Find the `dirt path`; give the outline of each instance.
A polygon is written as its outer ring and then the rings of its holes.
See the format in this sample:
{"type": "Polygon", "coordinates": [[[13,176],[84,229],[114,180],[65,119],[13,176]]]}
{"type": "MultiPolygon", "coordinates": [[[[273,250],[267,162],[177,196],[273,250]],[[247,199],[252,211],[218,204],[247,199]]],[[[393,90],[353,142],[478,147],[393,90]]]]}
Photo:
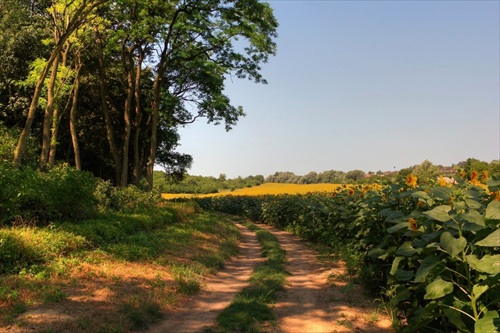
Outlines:
{"type": "MultiPolygon", "coordinates": [[[[341,264],[328,268],[317,260],[317,252],[307,247],[299,239],[284,231],[280,231],[259,223],[259,227],[267,229],[275,235],[287,253],[287,270],[292,274],[287,280],[285,292],[281,293],[274,308],[277,319],[277,327],[268,327],[271,333],[332,333],[355,332],[359,333],[392,332],[390,320],[381,313],[377,313],[358,287],[341,281],[327,279],[332,273],[340,277],[346,270],[341,264]]],[[[205,291],[186,303],[184,307],[173,313],[148,332],[163,333],[202,333],[204,328],[214,325],[218,314],[230,304],[235,294],[248,285],[248,280],[255,264],[263,260],[260,256],[260,247],[253,233],[236,223],[241,233],[241,255],[227,264],[225,269],[207,280],[205,291]]]]}
{"type": "Polygon", "coordinates": [[[364,296],[359,286],[353,285],[338,279],[328,279],[329,275],[342,276],[346,270],[341,263],[337,263],[335,267],[326,268],[324,264],[319,262],[317,258],[317,252],[305,246],[303,242],[286,231],[280,231],[266,225],[259,224],[259,227],[266,229],[275,235],[283,248],[287,251],[287,270],[292,274],[287,280],[285,292],[281,293],[275,306],[279,333],[297,333],[370,332],[394,332],[391,328],[391,321],[381,313],[378,313],[364,296]]]}
{"type": "Polygon", "coordinates": [[[248,281],[255,265],[264,260],[260,253],[261,249],[254,233],[239,224],[235,223],[240,232],[240,254],[235,258],[226,263],[224,269],[220,271],[215,275],[208,277],[204,282],[203,291],[184,303],[182,307],[174,312],[167,315],[165,319],[151,328],[148,332],[153,333],[189,333],[202,332],[204,328],[215,324],[217,315],[231,303],[235,295],[242,289],[248,285],[248,281]]]}

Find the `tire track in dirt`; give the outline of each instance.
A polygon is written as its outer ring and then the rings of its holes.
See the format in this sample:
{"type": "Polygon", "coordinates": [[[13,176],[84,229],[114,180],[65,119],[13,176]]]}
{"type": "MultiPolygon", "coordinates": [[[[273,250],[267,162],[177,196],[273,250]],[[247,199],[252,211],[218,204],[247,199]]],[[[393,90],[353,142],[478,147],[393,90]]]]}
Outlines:
{"type": "Polygon", "coordinates": [[[271,232],[277,238],[281,245],[287,252],[287,269],[291,275],[287,279],[285,291],[279,294],[274,310],[277,318],[277,333],[323,333],[362,332],[373,333],[378,332],[385,333],[394,332],[391,328],[391,321],[381,313],[373,312],[373,306],[363,294],[360,286],[350,285],[337,279],[328,279],[329,275],[340,276],[346,271],[343,263],[339,262],[329,269],[317,260],[317,252],[307,247],[298,238],[287,232],[278,230],[263,224],[257,225],[271,232]]]}
{"type": "Polygon", "coordinates": [[[174,311],[166,314],[165,319],[150,328],[147,332],[154,333],[190,333],[201,332],[205,328],[214,325],[217,317],[223,309],[229,306],[236,294],[249,284],[248,282],[251,275],[256,264],[265,260],[261,255],[261,249],[254,233],[250,231],[242,225],[235,223],[239,230],[240,234],[239,255],[227,262],[222,270],[213,275],[206,278],[203,282],[203,291],[199,294],[184,302],[182,306],[174,311]]]}

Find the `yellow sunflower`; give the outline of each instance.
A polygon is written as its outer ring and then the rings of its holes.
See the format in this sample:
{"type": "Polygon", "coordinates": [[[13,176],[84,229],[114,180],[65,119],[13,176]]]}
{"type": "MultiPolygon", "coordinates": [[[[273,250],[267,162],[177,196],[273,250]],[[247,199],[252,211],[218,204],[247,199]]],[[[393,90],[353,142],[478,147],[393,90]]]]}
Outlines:
{"type": "Polygon", "coordinates": [[[406,182],[405,182],[407,186],[412,186],[410,187],[416,188],[417,186],[417,182],[418,178],[412,174],[409,174],[406,179],[406,182]]]}

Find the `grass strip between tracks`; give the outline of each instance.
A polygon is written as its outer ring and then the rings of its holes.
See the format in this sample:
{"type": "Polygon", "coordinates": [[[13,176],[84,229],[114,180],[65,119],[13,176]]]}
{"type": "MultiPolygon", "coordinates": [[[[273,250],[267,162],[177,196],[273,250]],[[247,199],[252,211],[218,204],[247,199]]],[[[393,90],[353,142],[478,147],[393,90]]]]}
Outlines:
{"type": "Polygon", "coordinates": [[[283,290],[287,275],[290,275],[285,269],[286,251],[282,249],[276,237],[269,232],[243,219],[237,221],[256,233],[257,238],[262,248],[262,256],[267,258],[266,261],[256,266],[250,278],[250,285],[237,294],[230,306],[225,309],[217,318],[217,327],[206,332],[260,332],[263,324],[272,324],[275,318],[270,305],[274,303],[276,299],[276,292],[283,290]]]}

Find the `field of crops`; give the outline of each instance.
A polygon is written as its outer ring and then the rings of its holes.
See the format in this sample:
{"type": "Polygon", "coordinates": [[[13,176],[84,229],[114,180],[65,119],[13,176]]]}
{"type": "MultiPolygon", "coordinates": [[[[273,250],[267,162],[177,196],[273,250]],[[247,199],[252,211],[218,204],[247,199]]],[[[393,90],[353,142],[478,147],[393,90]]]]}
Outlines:
{"type": "Polygon", "coordinates": [[[312,192],[332,192],[342,186],[338,184],[297,184],[275,183],[264,183],[264,184],[257,186],[239,189],[232,191],[228,190],[217,193],[203,194],[171,194],[165,193],[161,196],[166,199],[189,198],[195,197],[198,198],[222,196],[228,195],[239,196],[269,195],[286,194],[302,194],[312,192]]]}
{"type": "Polygon", "coordinates": [[[346,249],[360,259],[361,267],[359,274],[367,286],[371,286],[383,295],[392,312],[395,325],[400,332],[458,332],[491,333],[500,331],[500,204],[500,181],[473,173],[458,179],[455,184],[448,184],[442,179],[429,184],[419,184],[416,177],[409,175],[405,183],[382,186],[359,185],[351,186],[338,186],[331,191],[294,194],[278,194],[262,193],[258,195],[216,196],[195,199],[203,208],[247,216],[274,226],[287,229],[306,239],[338,248],[346,249]]]}

